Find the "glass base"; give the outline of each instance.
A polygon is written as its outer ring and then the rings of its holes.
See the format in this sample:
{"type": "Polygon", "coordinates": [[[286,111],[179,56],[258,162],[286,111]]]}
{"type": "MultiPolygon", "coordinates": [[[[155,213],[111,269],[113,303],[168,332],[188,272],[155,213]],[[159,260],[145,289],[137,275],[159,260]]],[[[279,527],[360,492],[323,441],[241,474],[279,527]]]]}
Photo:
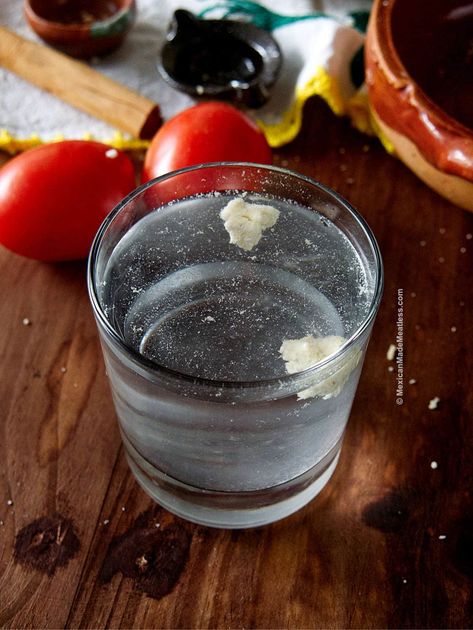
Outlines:
{"type": "Polygon", "coordinates": [[[195,523],[211,527],[227,529],[241,529],[265,525],[281,519],[297,511],[314,498],[325,486],[336,468],[340,453],[342,438],[336,444],[318,464],[302,475],[283,484],[262,490],[246,492],[225,492],[202,489],[185,484],[167,475],[153,466],[139,454],[129,441],[123,436],[128,463],[137,481],[147,494],[163,507],[178,516],[195,523]]]}

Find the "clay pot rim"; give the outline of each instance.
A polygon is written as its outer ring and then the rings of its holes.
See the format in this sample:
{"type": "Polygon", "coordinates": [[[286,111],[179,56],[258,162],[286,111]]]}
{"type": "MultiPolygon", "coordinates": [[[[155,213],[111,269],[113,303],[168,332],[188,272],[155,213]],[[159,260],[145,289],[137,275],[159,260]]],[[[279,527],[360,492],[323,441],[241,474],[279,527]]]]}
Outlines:
{"type": "Polygon", "coordinates": [[[108,23],[126,14],[132,10],[136,0],[116,0],[119,4],[117,11],[105,19],[99,20],[94,20],[88,24],[80,23],[65,23],[47,19],[35,11],[32,5],[32,0],[24,0],[23,9],[27,18],[34,30],[39,29],[43,32],[48,32],[52,34],[75,35],[82,35],[89,34],[90,29],[98,25],[108,23]]]}
{"type": "Polygon", "coordinates": [[[473,130],[462,123],[449,114],[433,101],[407,70],[398,52],[393,38],[391,25],[392,15],[396,0],[388,1],[378,0],[374,5],[372,11],[372,18],[375,22],[374,27],[376,44],[380,54],[378,60],[386,72],[386,78],[393,87],[398,90],[409,90],[411,94],[409,99],[410,105],[422,111],[442,127],[460,136],[473,140],[473,130]]]}

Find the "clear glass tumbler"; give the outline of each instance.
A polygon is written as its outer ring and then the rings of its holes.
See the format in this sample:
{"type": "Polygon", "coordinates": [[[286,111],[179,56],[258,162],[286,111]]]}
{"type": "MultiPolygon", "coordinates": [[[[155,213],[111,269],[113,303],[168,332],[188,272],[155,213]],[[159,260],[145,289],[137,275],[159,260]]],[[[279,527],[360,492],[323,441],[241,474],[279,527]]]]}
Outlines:
{"type": "Polygon", "coordinates": [[[96,236],[89,259],[88,285],[127,458],[136,479],[151,497],[175,514],[204,525],[227,528],[253,527],[275,521],[301,508],[324,487],[336,467],[368,340],[382,294],[383,274],[379,248],[366,222],[343,198],[318,182],[281,168],[239,163],[218,163],[176,171],[145,184],[129,195],[106,219],[96,236]]]}

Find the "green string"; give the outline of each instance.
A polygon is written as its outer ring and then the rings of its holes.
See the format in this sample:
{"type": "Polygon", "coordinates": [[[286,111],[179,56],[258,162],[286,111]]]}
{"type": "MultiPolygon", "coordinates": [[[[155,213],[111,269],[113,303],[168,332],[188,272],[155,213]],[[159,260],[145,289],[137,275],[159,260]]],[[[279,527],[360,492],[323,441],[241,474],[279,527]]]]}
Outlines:
{"type": "MultiPolygon", "coordinates": [[[[226,2],[214,5],[206,8],[200,12],[199,17],[204,17],[208,14],[217,10],[223,10],[222,19],[227,19],[235,17],[248,18],[256,26],[265,30],[272,31],[282,26],[307,19],[330,18],[344,25],[344,21],[334,16],[321,12],[316,12],[309,14],[298,16],[286,16],[275,13],[257,3],[250,0],[227,0],[226,2]]],[[[355,11],[348,14],[352,21],[352,27],[365,33],[369,13],[365,11],[355,11]]]]}

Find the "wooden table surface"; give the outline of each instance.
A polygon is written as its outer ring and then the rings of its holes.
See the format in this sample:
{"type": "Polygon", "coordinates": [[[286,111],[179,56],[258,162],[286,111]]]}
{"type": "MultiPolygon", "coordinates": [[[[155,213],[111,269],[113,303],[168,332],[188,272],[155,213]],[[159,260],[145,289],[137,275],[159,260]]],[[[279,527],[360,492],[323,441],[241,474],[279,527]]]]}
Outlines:
{"type": "Polygon", "coordinates": [[[222,531],[189,524],[157,507],[134,482],[125,461],[86,288],[84,264],[41,264],[0,250],[0,626],[10,628],[469,628],[473,627],[473,473],[472,372],[473,355],[472,290],[473,216],[449,204],[427,188],[399,162],[386,154],[377,141],[361,136],[344,120],[336,119],[320,101],[307,105],[303,131],[295,142],[276,153],[275,162],[321,180],[347,197],[364,214],[378,239],[385,261],[386,285],[336,473],[322,494],[300,512],[275,524],[254,530],[222,531]],[[396,404],[396,370],[385,354],[397,337],[398,291],[403,290],[404,404],[396,404]],[[440,398],[437,409],[429,409],[429,400],[440,398]]]}

